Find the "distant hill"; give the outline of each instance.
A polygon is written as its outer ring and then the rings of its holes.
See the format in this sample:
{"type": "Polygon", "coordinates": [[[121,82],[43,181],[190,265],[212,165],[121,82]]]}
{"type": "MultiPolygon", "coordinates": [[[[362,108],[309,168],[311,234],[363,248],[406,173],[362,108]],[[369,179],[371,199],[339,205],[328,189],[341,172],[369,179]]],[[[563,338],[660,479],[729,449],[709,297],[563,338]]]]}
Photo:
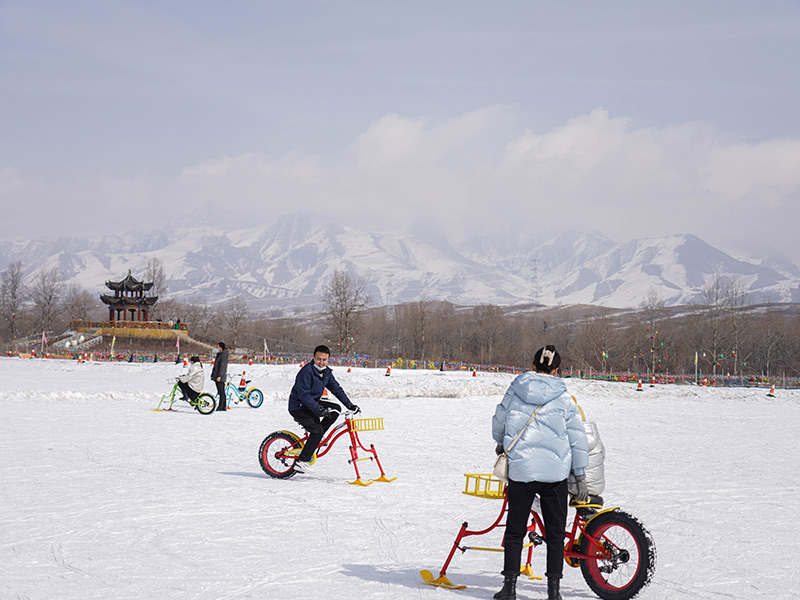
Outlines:
{"type": "Polygon", "coordinates": [[[23,260],[27,283],[42,269],[59,268],[65,280],[99,293],[107,280],[122,279],[129,269],[140,277],[149,258],[161,259],[168,279],[168,296],[182,301],[201,300],[215,302],[241,295],[253,310],[307,308],[320,305],[320,292],[336,269],[365,279],[374,304],[401,303],[420,299],[448,301],[458,305],[540,303],[548,305],[588,304],[622,308],[639,306],[650,290],[657,292],[668,306],[700,302],[704,284],[715,274],[736,278],[756,302],[800,302],[800,268],[788,260],[763,254],[736,258],[689,234],[616,243],[597,233],[567,232],[540,244],[497,235],[454,244],[432,229],[417,226],[398,233],[378,233],[338,224],[312,215],[294,214],[270,226],[221,233],[197,229],[160,230],[87,238],[68,237],[0,242],[0,270],[16,259],[23,260]]]}

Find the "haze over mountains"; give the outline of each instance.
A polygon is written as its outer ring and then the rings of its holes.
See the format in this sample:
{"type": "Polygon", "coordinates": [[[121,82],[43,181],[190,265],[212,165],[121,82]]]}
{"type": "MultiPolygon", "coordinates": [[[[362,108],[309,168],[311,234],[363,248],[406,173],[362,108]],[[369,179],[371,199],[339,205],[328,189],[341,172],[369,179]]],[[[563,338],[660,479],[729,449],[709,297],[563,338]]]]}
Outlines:
{"type": "Polygon", "coordinates": [[[375,305],[421,300],[446,300],[460,305],[540,303],[548,305],[590,304],[624,308],[639,306],[652,289],[669,305],[701,302],[703,285],[716,274],[736,279],[751,293],[751,301],[800,302],[800,268],[789,260],[763,253],[736,258],[688,234],[617,243],[597,233],[568,231],[544,242],[512,236],[490,236],[452,243],[436,230],[419,225],[397,233],[378,233],[334,223],[331,219],[296,213],[269,226],[220,233],[202,229],[164,230],[103,236],[95,239],[68,237],[0,242],[0,271],[16,258],[23,261],[27,284],[43,269],[58,268],[66,281],[99,293],[107,280],[119,280],[129,271],[141,278],[148,258],[160,258],[168,279],[168,296],[182,301],[205,301],[213,303],[242,295],[252,310],[310,308],[320,305],[320,293],[337,269],[363,278],[375,305]]]}

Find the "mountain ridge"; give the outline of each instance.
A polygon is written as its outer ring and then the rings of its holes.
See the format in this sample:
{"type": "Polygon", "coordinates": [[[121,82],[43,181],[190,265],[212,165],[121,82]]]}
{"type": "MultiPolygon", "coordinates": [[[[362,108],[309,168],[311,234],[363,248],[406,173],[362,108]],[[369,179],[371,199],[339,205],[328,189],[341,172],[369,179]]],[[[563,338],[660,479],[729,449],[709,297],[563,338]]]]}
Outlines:
{"type": "Polygon", "coordinates": [[[14,260],[22,260],[27,284],[41,271],[58,268],[66,281],[100,293],[105,281],[121,279],[129,269],[138,277],[151,257],[162,261],[168,282],[168,297],[183,301],[221,302],[241,295],[255,311],[271,308],[318,309],[322,290],[336,270],[363,278],[375,304],[392,304],[420,300],[445,300],[459,305],[540,303],[545,305],[590,304],[619,308],[638,307],[653,290],[669,305],[698,303],[706,283],[716,275],[736,279],[754,301],[800,302],[800,267],[786,258],[759,252],[735,257],[688,233],[655,238],[643,238],[617,243],[597,232],[566,231],[539,244],[532,236],[494,235],[452,243],[437,229],[419,222],[399,232],[377,232],[341,224],[314,213],[285,216],[272,225],[220,232],[209,229],[157,229],[88,238],[62,236],[57,238],[0,241],[0,271],[14,260]]]}

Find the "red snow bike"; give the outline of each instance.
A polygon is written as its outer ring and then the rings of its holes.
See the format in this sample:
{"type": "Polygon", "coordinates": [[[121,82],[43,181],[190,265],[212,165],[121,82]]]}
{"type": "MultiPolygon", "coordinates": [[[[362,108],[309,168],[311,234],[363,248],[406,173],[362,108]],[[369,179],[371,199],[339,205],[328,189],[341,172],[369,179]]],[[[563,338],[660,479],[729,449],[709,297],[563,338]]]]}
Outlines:
{"type": "MultiPolygon", "coordinates": [[[[569,506],[575,509],[572,525],[565,533],[565,561],[570,567],[579,568],[587,584],[596,595],[605,600],[627,600],[635,596],[650,583],[655,568],[656,552],[652,537],[637,519],[616,507],[603,509],[603,498],[591,495],[588,504],[578,504],[573,500],[569,506]]],[[[420,576],[427,584],[452,589],[462,589],[467,586],[453,584],[446,576],[446,571],[457,550],[463,553],[469,550],[503,552],[503,548],[491,548],[467,546],[462,542],[469,536],[484,535],[499,527],[507,510],[506,487],[504,483],[490,474],[465,474],[467,480],[465,494],[483,498],[504,500],[499,516],[489,527],[481,530],[469,530],[467,521],[463,523],[437,579],[429,570],[420,571],[420,576]]],[[[531,579],[542,579],[532,574],[531,561],[533,549],[545,542],[543,519],[534,507],[528,528],[527,558],[526,564],[521,570],[521,575],[527,575],[531,579]]]]}
{"type": "MultiPolygon", "coordinates": [[[[375,481],[390,482],[397,478],[387,478],[379,461],[377,452],[372,444],[368,448],[364,446],[359,437],[359,432],[379,430],[383,430],[383,418],[367,418],[353,419],[354,412],[344,411],[344,421],[329,431],[318,446],[311,463],[324,456],[331,450],[336,441],[346,434],[350,438],[350,457],[349,463],[353,465],[357,478],[349,484],[366,486],[375,481]],[[374,461],[380,472],[380,477],[367,482],[363,482],[357,463],[365,460],[374,461]],[[370,456],[358,457],[359,448],[370,456]]],[[[270,477],[284,479],[295,475],[294,465],[308,437],[308,432],[301,438],[293,432],[283,430],[271,433],[263,441],[259,450],[259,461],[262,468],[270,477]]]]}

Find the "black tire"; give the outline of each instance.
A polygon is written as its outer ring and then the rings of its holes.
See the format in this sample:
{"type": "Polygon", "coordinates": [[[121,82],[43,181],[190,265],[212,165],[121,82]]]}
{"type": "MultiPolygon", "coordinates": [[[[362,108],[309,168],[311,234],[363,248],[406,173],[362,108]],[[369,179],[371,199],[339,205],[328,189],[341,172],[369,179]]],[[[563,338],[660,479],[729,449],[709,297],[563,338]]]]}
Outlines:
{"type": "Polygon", "coordinates": [[[618,510],[612,510],[598,515],[589,521],[580,543],[580,552],[592,557],[580,560],[580,568],[586,582],[593,592],[605,600],[627,600],[633,598],[650,583],[655,569],[656,561],[656,549],[651,535],[635,517],[618,510]],[[590,542],[589,537],[597,541],[601,548],[605,548],[608,554],[603,557],[603,551],[590,542]]]}
{"type": "Polygon", "coordinates": [[[247,393],[246,398],[247,402],[252,408],[256,408],[260,407],[263,402],[263,393],[259,389],[255,388],[251,388],[247,393]]]}
{"type": "Polygon", "coordinates": [[[295,473],[293,468],[302,445],[296,443],[299,439],[296,435],[285,431],[278,431],[270,434],[263,441],[259,450],[259,462],[265,473],[274,478],[284,479],[292,477],[295,473]],[[294,455],[286,455],[285,451],[293,447],[297,449],[294,455]]]}
{"type": "Polygon", "coordinates": [[[208,415],[213,413],[216,407],[216,402],[214,396],[207,393],[201,393],[196,400],[196,407],[199,413],[204,415],[208,415]]]}

